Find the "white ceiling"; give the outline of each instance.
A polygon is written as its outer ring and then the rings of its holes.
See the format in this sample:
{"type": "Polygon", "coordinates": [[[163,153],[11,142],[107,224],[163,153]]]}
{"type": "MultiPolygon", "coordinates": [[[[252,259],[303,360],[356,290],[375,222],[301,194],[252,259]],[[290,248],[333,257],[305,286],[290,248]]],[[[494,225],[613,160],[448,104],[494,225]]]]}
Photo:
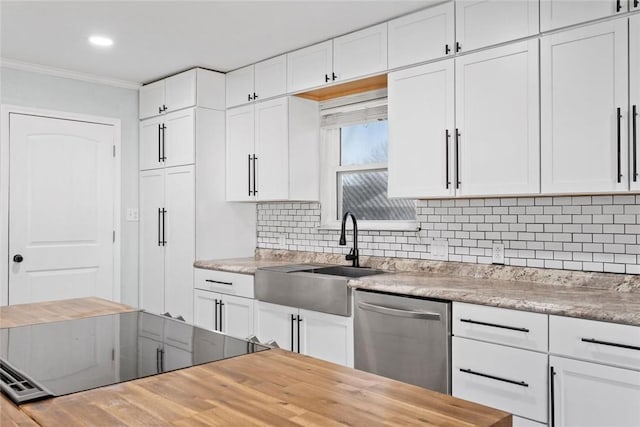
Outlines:
{"type": "Polygon", "coordinates": [[[120,80],[145,83],[194,66],[199,66],[225,72],[257,61],[324,40],[419,9],[443,0],[397,1],[52,1],[12,1],[0,0],[1,14],[1,35],[0,54],[2,58],[75,71],[120,80]],[[87,39],[92,33],[113,37],[115,44],[110,48],[97,48],[89,45],[87,39]]]}

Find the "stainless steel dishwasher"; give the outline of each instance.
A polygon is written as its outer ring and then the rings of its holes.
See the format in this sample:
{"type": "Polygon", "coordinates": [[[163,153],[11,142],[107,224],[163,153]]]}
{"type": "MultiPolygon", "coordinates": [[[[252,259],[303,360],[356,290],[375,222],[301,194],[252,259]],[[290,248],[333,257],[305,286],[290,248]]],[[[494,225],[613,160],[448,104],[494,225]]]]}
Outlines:
{"type": "Polygon", "coordinates": [[[451,357],[451,303],[368,291],[358,290],[355,294],[354,332],[355,340],[355,368],[440,392],[450,394],[451,390],[450,369],[451,357]]]}

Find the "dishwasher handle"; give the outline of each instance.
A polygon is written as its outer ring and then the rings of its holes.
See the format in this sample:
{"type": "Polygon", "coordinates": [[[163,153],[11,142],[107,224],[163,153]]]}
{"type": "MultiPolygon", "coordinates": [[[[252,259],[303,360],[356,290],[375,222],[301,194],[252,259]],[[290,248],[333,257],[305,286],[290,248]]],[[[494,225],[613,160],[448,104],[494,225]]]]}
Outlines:
{"type": "Polygon", "coordinates": [[[381,314],[407,318],[431,320],[440,320],[442,316],[438,313],[414,310],[406,310],[389,307],[386,306],[376,305],[364,302],[358,302],[357,304],[360,309],[378,313],[381,314]]]}

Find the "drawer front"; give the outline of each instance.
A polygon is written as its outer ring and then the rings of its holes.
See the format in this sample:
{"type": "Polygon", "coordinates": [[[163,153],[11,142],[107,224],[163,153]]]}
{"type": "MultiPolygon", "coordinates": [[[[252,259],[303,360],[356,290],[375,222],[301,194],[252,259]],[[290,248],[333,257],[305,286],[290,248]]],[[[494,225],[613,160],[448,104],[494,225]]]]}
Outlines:
{"type": "Polygon", "coordinates": [[[640,369],[640,327],[589,320],[558,316],[550,316],[550,353],[633,369],[640,369]]]}
{"type": "Polygon", "coordinates": [[[172,346],[191,352],[193,347],[193,329],[192,325],[175,319],[166,319],[164,326],[164,343],[172,346]]]}
{"type": "Polygon", "coordinates": [[[209,270],[195,268],[195,280],[194,285],[196,289],[204,290],[249,298],[254,298],[254,276],[250,275],[209,270]]]}
{"type": "Polygon", "coordinates": [[[519,416],[542,422],[547,422],[547,381],[548,363],[546,354],[454,337],[452,359],[452,387],[454,396],[503,410],[519,416]]]}
{"type": "Polygon", "coordinates": [[[548,315],[477,305],[453,302],[453,335],[529,349],[546,352],[548,348],[548,315]]]}

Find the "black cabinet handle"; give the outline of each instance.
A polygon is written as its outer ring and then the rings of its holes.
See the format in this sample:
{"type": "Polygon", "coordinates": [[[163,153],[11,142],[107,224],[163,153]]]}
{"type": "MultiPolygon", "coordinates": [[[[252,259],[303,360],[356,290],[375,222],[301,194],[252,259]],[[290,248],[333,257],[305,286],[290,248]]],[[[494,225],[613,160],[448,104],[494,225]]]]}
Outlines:
{"type": "Polygon", "coordinates": [[[157,373],[160,373],[160,348],[156,348],[156,369],[157,373]]]}
{"type": "Polygon", "coordinates": [[[160,350],[160,372],[164,372],[164,357],[165,351],[162,347],[160,350]]]}
{"type": "Polygon", "coordinates": [[[612,342],[602,341],[590,338],[581,338],[581,341],[584,342],[602,345],[615,347],[636,350],[640,351],[640,347],[639,346],[635,346],[624,344],[614,343],[612,342]]]}
{"type": "Polygon", "coordinates": [[[328,74],[325,74],[325,83],[330,81],[330,78],[328,74]]]}
{"type": "Polygon", "coordinates": [[[257,100],[258,99],[258,95],[254,92],[253,93],[253,100],[257,100]]]}
{"type": "Polygon", "coordinates": [[[513,380],[487,374],[471,370],[472,369],[464,369],[460,368],[459,370],[462,372],[482,377],[491,379],[508,383],[524,387],[530,386],[526,382],[513,380]]]}
{"type": "Polygon", "coordinates": [[[254,153],[253,158],[253,195],[257,195],[258,191],[257,192],[256,179],[256,175],[257,169],[256,171],[257,165],[257,157],[254,153]]]}
{"type": "Polygon", "coordinates": [[[252,98],[251,94],[248,94],[248,101],[251,101],[252,99],[252,98]]]}
{"type": "Polygon", "coordinates": [[[252,195],[251,184],[251,168],[252,158],[251,154],[248,154],[248,195],[250,196],[252,195]]]}
{"type": "Polygon", "coordinates": [[[337,76],[333,71],[332,73],[332,79],[334,82],[337,78],[337,76]]]}
{"type": "Polygon", "coordinates": [[[449,131],[447,128],[445,131],[445,160],[446,182],[446,189],[449,189],[451,183],[449,177],[449,146],[450,136],[449,131]]]}
{"type": "Polygon", "coordinates": [[[160,124],[158,124],[158,162],[161,163],[162,161],[162,150],[161,146],[162,130],[162,125],[160,124]]]}
{"type": "MultiPolygon", "coordinates": [[[[632,159],[633,165],[633,181],[636,182],[638,177],[637,166],[637,118],[638,116],[637,105],[632,105],[632,139],[633,161],[632,159]]],[[[639,0],[636,0],[636,4],[639,0]]]]}
{"type": "Polygon", "coordinates": [[[165,163],[167,159],[166,154],[166,146],[165,148],[166,134],[167,127],[163,122],[162,129],[162,159],[165,163]]]}
{"type": "Polygon", "coordinates": [[[637,8],[640,6],[640,0],[634,0],[634,6],[632,7],[637,8]]]}
{"type": "Polygon", "coordinates": [[[159,114],[161,114],[163,111],[161,106],[159,106],[158,109],[159,114]]]}
{"type": "Polygon", "coordinates": [[[215,304],[214,323],[214,330],[219,331],[218,326],[218,309],[219,303],[218,299],[215,299],[215,304]]]}
{"type": "Polygon", "coordinates": [[[166,240],[165,225],[165,221],[166,217],[165,216],[167,212],[167,210],[163,208],[162,211],[162,246],[166,246],[167,242],[166,240]]]}
{"type": "Polygon", "coordinates": [[[455,48],[456,52],[460,52],[461,48],[461,44],[458,42],[455,43],[455,48]]]}
{"type": "Polygon", "coordinates": [[[622,9],[622,7],[621,0],[617,0],[616,3],[616,12],[620,12],[622,9]]]}
{"type": "Polygon", "coordinates": [[[461,135],[458,129],[456,127],[455,144],[456,168],[455,173],[456,189],[460,189],[461,182],[459,177],[460,163],[459,144],[459,140],[461,136],[461,135]]]}
{"type": "Polygon", "coordinates": [[[162,226],[162,209],[160,208],[158,208],[158,246],[162,246],[161,230],[162,226]]]}
{"type": "Polygon", "coordinates": [[[162,111],[164,112],[168,110],[168,108],[164,103],[163,105],[163,109],[162,111]]]}
{"type": "Polygon", "coordinates": [[[296,316],[293,314],[290,315],[291,329],[291,339],[290,346],[292,353],[294,350],[294,323],[296,319],[296,316]]]}
{"type": "Polygon", "coordinates": [[[19,263],[23,262],[24,258],[21,254],[15,254],[13,258],[13,262],[18,263],[19,263]]]}
{"type": "Polygon", "coordinates": [[[498,328],[511,330],[528,333],[530,332],[530,330],[526,328],[516,327],[509,326],[491,323],[479,321],[477,321],[470,319],[460,319],[460,322],[467,323],[475,324],[485,326],[498,328]]]}
{"type": "Polygon", "coordinates": [[[555,427],[555,377],[556,373],[553,366],[550,366],[549,370],[550,398],[550,427],[555,427]]]}
{"type": "Polygon", "coordinates": [[[616,111],[617,117],[616,116],[617,126],[617,183],[621,183],[622,176],[621,169],[621,112],[621,108],[618,107],[616,111]]]}
{"type": "Polygon", "coordinates": [[[225,304],[224,304],[222,300],[220,300],[219,306],[220,310],[219,315],[220,319],[219,324],[219,331],[222,332],[223,332],[223,308],[225,304]]]}
{"type": "Polygon", "coordinates": [[[448,44],[445,44],[445,55],[448,55],[449,54],[451,50],[448,44]]]}
{"type": "Polygon", "coordinates": [[[230,282],[218,281],[217,280],[209,279],[205,279],[205,282],[213,283],[218,284],[227,285],[231,285],[234,283],[230,282]]]}
{"type": "Polygon", "coordinates": [[[298,328],[297,332],[297,352],[300,353],[300,324],[303,320],[299,314],[297,317],[298,328]]]}

